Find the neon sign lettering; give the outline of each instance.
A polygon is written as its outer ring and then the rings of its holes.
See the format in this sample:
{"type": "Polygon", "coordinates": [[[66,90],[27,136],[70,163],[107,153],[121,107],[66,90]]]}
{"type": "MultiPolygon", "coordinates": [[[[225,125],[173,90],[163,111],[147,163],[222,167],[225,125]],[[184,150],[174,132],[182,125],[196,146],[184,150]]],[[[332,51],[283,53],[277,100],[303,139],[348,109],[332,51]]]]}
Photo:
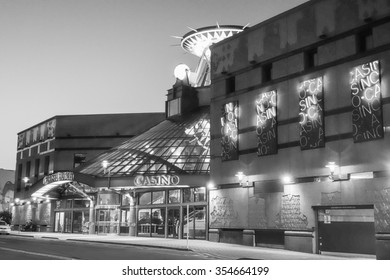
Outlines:
{"type": "Polygon", "coordinates": [[[233,160],[238,159],[238,102],[231,102],[226,104],[222,106],[221,129],[222,138],[221,142],[222,148],[222,160],[233,160]]]}
{"type": "Polygon", "coordinates": [[[308,80],[301,83],[299,87],[299,104],[300,110],[299,114],[300,134],[300,145],[302,150],[324,147],[325,143],[324,127],[323,126],[324,122],[323,111],[323,84],[322,77],[308,80]]]}
{"type": "Polygon", "coordinates": [[[178,185],[180,181],[180,178],[176,175],[166,175],[146,176],[139,175],[135,177],[134,181],[134,185],[137,186],[169,186],[178,185]]]}
{"type": "Polygon", "coordinates": [[[353,109],[352,112],[353,138],[355,143],[373,140],[383,138],[384,133],[383,128],[380,77],[380,66],[378,60],[355,67],[350,74],[351,100],[353,109]]]}
{"type": "Polygon", "coordinates": [[[257,120],[256,131],[258,142],[257,152],[258,156],[268,155],[277,153],[277,121],[276,104],[277,98],[276,91],[272,91],[260,94],[259,98],[256,102],[256,118],[257,120]]]}

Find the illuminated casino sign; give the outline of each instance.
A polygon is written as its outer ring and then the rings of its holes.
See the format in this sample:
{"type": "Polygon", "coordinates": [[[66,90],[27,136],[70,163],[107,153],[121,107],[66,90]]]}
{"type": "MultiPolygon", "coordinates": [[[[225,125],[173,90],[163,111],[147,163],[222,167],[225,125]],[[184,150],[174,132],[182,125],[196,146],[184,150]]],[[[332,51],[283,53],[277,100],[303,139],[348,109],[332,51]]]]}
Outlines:
{"type": "Polygon", "coordinates": [[[73,181],[74,179],[74,173],[72,172],[57,172],[59,173],[52,174],[44,177],[43,180],[43,184],[46,185],[53,183],[58,183],[66,181],[73,181]]]}
{"type": "Polygon", "coordinates": [[[313,149],[314,148],[324,147],[325,143],[324,127],[323,104],[323,83],[322,76],[318,78],[312,79],[302,82],[299,86],[299,107],[300,141],[301,150],[313,149]]]}
{"type": "Polygon", "coordinates": [[[258,146],[257,151],[258,156],[268,155],[277,153],[277,123],[276,104],[277,98],[276,91],[269,91],[271,92],[262,93],[256,101],[256,114],[257,123],[256,130],[258,142],[258,146]]]}
{"type": "Polygon", "coordinates": [[[221,139],[222,153],[222,160],[226,161],[229,160],[234,160],[238,159],[238,102],[234,101],[223,105],[222,108],[221,127],[222,141],[221,139]]]}
{"type": "Polygon", "coordinates": [[[147,176],[139,175],[135,177],[134,181],[134,185],[137,186],[171,186],[178,185],[180,181],[180,180],[179,176],[175,175],[163,175],[147,176]]]}
{"type": "Polygon", "coordinates": [[[354,142],[362,142],[382,138],[384,137],[382,114],[381,94],[380,75],[380,68],[379,61],[374,61],[356,67],[352,70],[350,84],[351,88],[352,108],[353,106],[352,114],[353,136],[354,142]]]}

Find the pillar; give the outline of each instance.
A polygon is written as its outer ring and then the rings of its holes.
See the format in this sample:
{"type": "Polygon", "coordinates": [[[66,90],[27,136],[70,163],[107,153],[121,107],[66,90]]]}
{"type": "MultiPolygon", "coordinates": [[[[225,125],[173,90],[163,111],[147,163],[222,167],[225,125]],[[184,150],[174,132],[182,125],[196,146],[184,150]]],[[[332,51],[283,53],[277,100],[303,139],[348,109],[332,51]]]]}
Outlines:
{"type": "Polygon", "coordinates": [[[130,223],[129,230],[129,235],[132,236],[136,236],[137,231],[136,210],[136,201],[135,194],[130,196],[130,200],[129,217],[129,225],[130,223]]]}
{"type": "Polygon", "coordinates": [[[90,202],[89,215],[89,234],[94,234],[95,232],[95,217],[94,212],[95,214],[94,207],[94,202],[91,198],[90,202]]]}

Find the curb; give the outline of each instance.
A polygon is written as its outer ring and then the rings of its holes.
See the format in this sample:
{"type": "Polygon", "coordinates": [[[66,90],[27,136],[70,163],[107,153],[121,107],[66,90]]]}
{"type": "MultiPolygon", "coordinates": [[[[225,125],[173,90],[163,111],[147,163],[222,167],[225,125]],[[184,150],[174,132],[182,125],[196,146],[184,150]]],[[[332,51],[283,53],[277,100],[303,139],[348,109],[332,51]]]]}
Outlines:
{"type": "Polygon", "coordinates": [[[80,242],[97,243],[105,244],[118,245],[132,246],[141,247],[155,248],[164,249],[168,249],[182,251],[193,251],[192,249],[182,248],[178,248],[165,246],[157,245],[140,244],[130,243],[119,242],[105,241],[91,240],[73,239],[67,239],[65,240],[72,241],[80,242]]]}

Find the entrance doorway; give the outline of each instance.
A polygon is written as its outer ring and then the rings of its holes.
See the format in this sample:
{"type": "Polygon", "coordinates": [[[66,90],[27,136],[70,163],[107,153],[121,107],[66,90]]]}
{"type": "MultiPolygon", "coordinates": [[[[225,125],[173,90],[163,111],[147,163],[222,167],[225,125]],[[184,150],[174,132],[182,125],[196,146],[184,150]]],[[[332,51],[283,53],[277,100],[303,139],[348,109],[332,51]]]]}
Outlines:
{"type": "Polygon", "coordinates": [[[97,218],[97,229],[98,233],[105,234],[118,233],[119,221],[119,209],[99,209],[96,216],[97,218]]]}
{"type": "Polygon", "coordinates": [[[358,207],[351,206],[349,207],[335,206],[333,207],[325,207],[318,210],[318,245],[319,253],[332,252],[346,253],[375,255],[375,238],[374,215],[374,210],[372,206],[358,207]]]}
{"type": "Polygon", "coordinates": [[[187,238],[187,234],[189,234],[189,238],[192,239],[205,239],[206,237],[206,207],[204,206],[190,206],[189,209],[189,213],[187,216],[187,207],[183,207],[183,223],[182,221],[183,229],[183,238],[187,238]],[[188,223],[188,228],[187,226],[188,223]]]}
{"type": "Polygon", "coordinates": [[[170,238],[179,238],[180,235],[181,237],[181,225],[182,223],[180,221],[180,208],[178,207],[174,207],[176,208],[168,208],[167,215],[167,237],[170,238]]]}

